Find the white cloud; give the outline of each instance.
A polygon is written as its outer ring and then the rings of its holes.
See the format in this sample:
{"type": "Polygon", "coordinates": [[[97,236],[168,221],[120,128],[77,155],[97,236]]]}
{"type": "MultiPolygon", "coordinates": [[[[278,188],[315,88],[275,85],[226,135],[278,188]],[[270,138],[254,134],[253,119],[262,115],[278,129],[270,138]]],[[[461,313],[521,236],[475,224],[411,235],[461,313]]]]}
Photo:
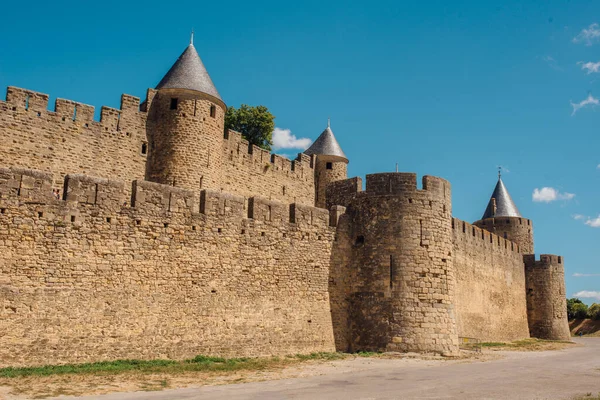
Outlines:
{"type": "Polygon", "coordinates": [[[588,218],[585,222],[585,224],[591,227],[596,228],[600,228],[600,214],[598,217],[594,218],[588,218]]]}
{"type": "Polygon", "coordinates": [[[600,169],[600,164],[598,164],[597,169],[600,169]]]}
{"type": "Polygon", "coordinates": [[[574,198],[575,194],[566,192],[562,193],[555,189],[551,187],[544,187],[540,189],[535,188],[532,195],[532,200],[535,202],[544,202],[549,203],[553,201],[560,200],[570,200],[574,198]]]}
{"type": "Polygon", "coordinates": [[[585,216],[580,214],[575,214],[571,217],[573,217],[573,219],[577,220],[581,220],[585,218],[585,216]]]}
{"type": "Polygon", "coordinates": [[[584,28],[577,36],[573,38],[573,43],[579,43],[583,42],[588,46],[592,45],[593,41],[600,38],[600,27],[597,23],[593,23],[586,29],[584,28]]]}
{"type": "Polygon", "coordinates": [[[570,103],[573,108],[572,116],[580,109],[585,107],[589,105],[595,106],[600,104],[600,101],[592,96],[591,92],[586,99],[578,103],[574,103],[571,101],[570,103]]]}
{"type": "Polygon", "coordinates": [[[572,295],[574,296],[571,297],[584,298],[589,298],[597,300],[600,300],[600,292],[598,291],[587,291],[583,290],[585,291],[580,291],[572,295]]]}
{"type": "Polygon", "coordinates": [[[292,134],[290,129],[283,129],[276,127],[273,132],[273,137],[272,135],[274,149],[299,149],[304,150],[308,148],[311,144],[312,140],[308,138],[298,138],[292,134]]]}
{"type": "Polygon", "coordinates": [[[587,74],[597,73],[600,72],[600,62],[595,62],[597,63],[590,62],[584,63],[580,61],[580,62],[577,63],[577,65],[581,65],[581,70],[586,70],[587,74]]]}
{"type": "Polygon", "coordinates": [[[596,277],[600,276],[600,274],[595,274],[579,273],[575,273],[571,276],[576,277],[596,277]]]}

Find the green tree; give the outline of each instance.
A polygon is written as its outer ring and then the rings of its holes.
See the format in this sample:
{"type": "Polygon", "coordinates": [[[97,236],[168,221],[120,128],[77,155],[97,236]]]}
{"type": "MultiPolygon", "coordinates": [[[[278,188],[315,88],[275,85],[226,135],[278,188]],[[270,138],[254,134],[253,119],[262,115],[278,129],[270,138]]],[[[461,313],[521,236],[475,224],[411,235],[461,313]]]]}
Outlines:
{"type": "Polygon", "coordinates": [[[587,314],[588,318],[596,320],[600,320],[600,304],[596,303],[593,303],[588,309],[587,314]]]}
{"type": "Polygon", "coordinates": [[[583,319],[587,318],[588,309],[587,305],[580,300],[576,298],[572,298],[567,300],[567,306],[568,318],[569,320],[576,319],[583,319]]]}
{"type": "Polygon", "coordinates": [[[266,150],[271,150],[272,140],[272,135],[275,125],[274,121],[275,117],[270,113],[267,107],[261,105],[257,106],[249,106],[243,103],[238,110],[231,106],[227,108],[225,116],[225,131],[231,129],[240,132],[244,138],[253,144],[266,150]]]}

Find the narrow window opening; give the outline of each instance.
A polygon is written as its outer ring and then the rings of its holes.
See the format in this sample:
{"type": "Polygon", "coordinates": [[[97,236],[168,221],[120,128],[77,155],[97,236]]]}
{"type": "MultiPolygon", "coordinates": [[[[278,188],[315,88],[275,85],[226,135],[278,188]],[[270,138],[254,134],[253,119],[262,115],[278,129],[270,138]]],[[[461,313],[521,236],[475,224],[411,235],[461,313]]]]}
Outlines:
{"type": "Polygon", "coordinates": [[[222,228],[218,228],[218,233],[222,233],[222,228]]]}
{"type": "Polygon", "coordinates": [[[355,243],[357,245],[361,245],[365,243],[365,239],[364,236],[360,235],[361,236],[357,236],[355,243]]]}
{"type": "Polygon", "coordinates": [[[453,218],[451,221],[451,225],[454,230],[455,227],[455,222],[453,218]]]}
{"type": "Polygon", "coordinates": [[[261,236],[265,237],[263,236],[265,236],[265,232],[261,232],[261,236]]]}
{"type": "Polygon", "coordinates": [[[284,186],[282,186],[282,194],[285,195],[286,193],[286,187],[284,186]]]}
{"type": "Polygon", "coordinates": [[[215,118],[216,116],[216,107],[215,105],[211,105],[210,110],[210,117],[215,118]]]}
{"type": "Polygon", "coordinates": [[[111,223],[111,217],[107,217],[106,220],[107,223],[111,223]]]}
{"type": "Polygon", "coordinates": [[[192,227],[193,232],[194,230],[195,232],[197,228],[194,224],[192,227]]]}
{"type": "Polygon", "coordinates": [[[393,259],[393,255],[390,255],[389,272],[389,285],[391,290],[393,287],[394,272],[393,268],[393,264],[394,260],[393,259]]]}
{"type": "Polygon", "coordinates": [[[29,98],[30,98],[29,94],[26,95],[25,104],[25,110],[28,110],[29,108],[29,98]]]}
{"type": "Polygon", "coordinates": [[[419,220],[420,226],[420,245],[423,246],[423,225],[422,220],[419,220]]]}
{"type": "Polygon", "coordinates": [[[71,222],[75,222],[76,220],[76,218],[73,214],[70,218],[71,222]]]}
{"type": "Polygon", "coordinates": [[[75,121],[76,121],[77,111],[77,104],[76,106],[75,104],[74,109],[72,120],[75,121]]]}
{"type": "Polygon", "coordinates": [[[146,155],[147,153],[147,143],[143,143],[142,145],[141,152],[142,155],[146,155]]]}
{"type": "Polygon", "coordinates": [[[283,238],[286,238],[287,237],[287,233],[284,232],[283,234],[283,238]]]}
{"type": "Polygon", "coordinates": [[[117,114],[117,120],[116,131],[120,131],[120,126],[121,114],[119,114],[121,113],[117,114]]]}
{"type": "Polygon", "coordinates": [[[326,169],[331,170],[332,168],[332,162],[327,162],[326,165],[326,169]]]}
{"type": "Polygon", "coordinates": [[[139,225],[137,226],[141,225],[141,220],[136,220],[136,225],[139,225]]]}
{"type": "Polygon", "coordinates": [[[164,228],[168,228],[169,224],[168,223],[164,223],[164,228]]]}
{"type": "Polygon", "coordinates": [[[485,239],[485,233],[483,229],[481,232],[481,238],[484,239],[485,239]]]}
{"type": "Polygon", "coordinates": [[[193,115],[196,116],[197,110],[197,100],[194,100],[194,111],[193,115]]]}
{"type": "Polygon", "coordinates": [[[447,212],[447,208],[446,205],[443,205],[443,213],[446,213],[447,212]]]}
{"type": "Polygon", "coordinates": [[[246,230],[245,232],[245,229],[242,229],[241,232],[241,234],[245,234],[246,230]]]}
{"type": "Polygon", "coordinates": [[[476,234],[475,233],[475,229],[476,228],[472,227],[472,235],[474,238],[476,234]]]}
{"type": "Polygon", "coordinates": [[[38,217],[41,218],[43,217],[43,212],[38,212],[38,217]]]}
{"type": "Polygon", "coordinates": [[[40,117],[41,116],[41,112],[37,112],[37,116],[40,117]]]}
{"type": "Polygon", "coordinates": [[[413,203],[413,199],[411,198],[408,199],[408,200],[411,205],[413,203]]]}
{"type": "Polygon", "coordinates": [[[178,105],[178,99],[176,98],[171,98],[170,103],[170,109],[172,110],[176,110],[178,105]]]}
{"type": "Polygon", "coordinates": [[[6,209],[5,208],[1,208],[0,210],[0,214],[5,214],[6,213],[6,209]]]}
{"type": "Polygon", "coordinates": [[[560,256],[558,256],[558,263],[561,264],[562,262],[562,257],[560,256]]]}
{"type": "Polygon", "coordinates": [[[268,221],[272,221],[271,220],[272,206],[271,208],[270,204],[267,209],[267,216],[266,220],[268,221]]]}
{"type": "Polygon", "coordinates": [[[523,219],[519,218],[519,224],[522,224],[522,220],[523,219]]]}
{"type": "Polygon", "coordinates": [[[462,229],[463,233],[466,233],[466,226],[464,221],[462,224],[462,229]]]}
{"type": "Polygon", "coordinates": [[[490,234],[490,243],[493,243],[493,237],[491,233],[490,234]]]}

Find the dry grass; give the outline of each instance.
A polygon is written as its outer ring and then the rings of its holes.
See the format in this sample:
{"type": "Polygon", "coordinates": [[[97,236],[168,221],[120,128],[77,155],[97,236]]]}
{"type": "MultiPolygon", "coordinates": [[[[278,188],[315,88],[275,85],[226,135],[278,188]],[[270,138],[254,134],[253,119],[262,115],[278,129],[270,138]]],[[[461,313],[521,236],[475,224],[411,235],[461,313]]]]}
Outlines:
{"type": "Polygon", "coordinates": [[[600,400],[600,393],[597,394],[599,395],[595,395],[591,392],[584,395],[577,396],[572,399],[575,400],[600,400]]]}
{"type": "Polygon", "coordinates": [[[511,342],[485,342],[481,344],[483,348],[485,348],[496,351],[536,351],[559,350],[575,346],[577,345],[573,342],[565,341],[543,340],[541,339],[532,338],[511,342]]]}
{"type": "Polygon", "coordinates": [[[569,325],[571,332],[572,336],[577,336],[581,333],[586,337],[600,337],[600,320],[584,319],[578,319],[569,321],[569,325]]]}
{"type": "Polygon", "coordinates": [[[0,368],[0,390],[0,399],[3,399],[2,393],[6,393],[6,398],[30,398],[39,399],[64,395],[76,396],[86,394],[100,394],[124,391],[151,391],[162,390],[166,388],[237,383],[273,379],[277,379],[281,371],[289,367],[301,364],[320,363],[359,356],[365,357],[380,356],[375,353],[363,353],[355,355],[340,353],[314,353],[307,355],[294,355],[283,357],[225,359],[216,357],[197,356],[193,359],[184,361],[162,360],[143,361],[139,360],[121,360],[110,362],[35,367],[31,368],[0,368]]]}

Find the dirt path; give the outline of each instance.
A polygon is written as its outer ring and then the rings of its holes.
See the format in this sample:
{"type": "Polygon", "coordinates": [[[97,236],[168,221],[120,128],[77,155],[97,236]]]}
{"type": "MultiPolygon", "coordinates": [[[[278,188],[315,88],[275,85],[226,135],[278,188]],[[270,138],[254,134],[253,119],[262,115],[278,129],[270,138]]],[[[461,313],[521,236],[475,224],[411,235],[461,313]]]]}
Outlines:
{"type": "Polygon", "coordinates": [[[575,339],[584,346],[564,350],[541,352],[502,352],[503,358],[480,362],[392,359],[353,359],[305,367],[304,374],[300,373],[300,377],[272,381],[216,386],[193,387],[155,392],[118,393],[101,396],[80,397],[89,400],[127,400],[206,399],[227,400],[250,399],[339,399],[343,400],[400,399],[571,399],[574,395],[600,392],[600,338],[575,339]]]}

